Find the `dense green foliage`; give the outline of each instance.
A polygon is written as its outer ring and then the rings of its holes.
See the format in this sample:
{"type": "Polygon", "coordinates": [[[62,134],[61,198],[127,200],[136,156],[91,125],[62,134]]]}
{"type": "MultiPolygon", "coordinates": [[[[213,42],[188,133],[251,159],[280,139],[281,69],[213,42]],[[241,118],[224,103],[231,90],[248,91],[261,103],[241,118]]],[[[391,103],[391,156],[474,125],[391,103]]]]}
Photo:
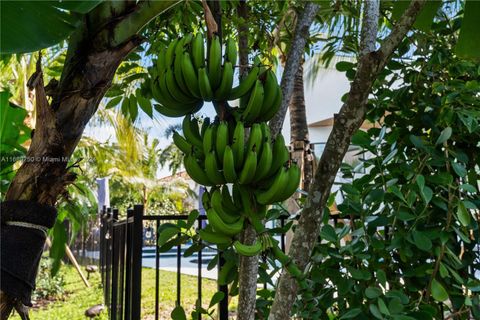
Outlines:
{"type": "MultiPolygon", "coordinates": [[[[321,241],[316,247],[308,273],[311,286],[297,303],[299,316],[326,319],[328,313],[336,315],[341,319],[441,319],[443,311],[447,315],[455,315],[455,319],[480,318],[480,283],[474,272],[479,271],[480,257],[478,246],[480,238],[478,218],[480,203],[479,184],[480,120],[480,73],[478,64],[457,58],[452,51],[459,25],[458,19],[441,21],[433,27],[442,36],[419,35],[410,39],[416,47],[412,61],[396,59],[390,63],[381,78],[377,79],[376,88],[370,101],[369,121],[380,126],[356,134],[351,142],[365,150],[368,159],[354,168],[345,164],[342,169],[343,176],[353,182],[343,184],[341,192],[345,201],[337,206],[341,212],[337,225],[324,224],[320,236],[321,241]],[[308,300],[308,292],[313,293],[308,300]]],[[[406,41],[399,53],[410,47],[406,41]]]]}

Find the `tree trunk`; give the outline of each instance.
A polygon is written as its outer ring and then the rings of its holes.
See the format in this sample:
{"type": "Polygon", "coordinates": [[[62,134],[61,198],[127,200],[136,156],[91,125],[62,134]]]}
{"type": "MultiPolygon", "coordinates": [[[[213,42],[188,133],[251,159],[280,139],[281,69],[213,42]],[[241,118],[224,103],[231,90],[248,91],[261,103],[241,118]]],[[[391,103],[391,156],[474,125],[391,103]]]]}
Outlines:
{"type": "MultiPolygon", "coordinates": [[[[379,50],[375,51],[375,42],[377,37],[379,6],[378,1],[366,0],[361,35],[360,56],[356,75],[351,85],[347,101],[343,105],[339,113],[335,115],[333,128],[328,140],[316,171],[314,181],[309,190],[309,195],[295,231],[290,252],[290,255],[299,268],[303,270],[309,261],[321,227],[322,215],[329,196],[331,187],[344,156],[348,149],[351,137],[355,131],[359,129],[364,119],[366,111],[366,106],[373,82],[389,60],[394,51],[410,29],[414,22],[425,1],[421,0],[413,0],[404,14],[384,41],[379,50]]],[[[297,291],[297,283],[284,271],[279,280],[273,305],[269,316],[269,320],[285,320],[290,319],[290,315],[297,291]]]]}
{"type": "Polygon", "coordinates": [[[281,86],[283,97],[282,103],[279,111],[269,122],[269,126],[273,137],[280,133],[282,128],[286,113],[294,90],[295,76],[303,60],[304,51],[306,42],[309,35],[309,29],[319,9],[319,5],[313,1],[308,1],[305,5],[297,20],[293,37],[287,57],[281,81],[281,86]]]}
{"type": "Polygon", "coordinates": [[[304,85],[304,74],[303,63],[301,63],[295,76],[295,78],[292,97],[289,104],[290,122],[291,134],[290,143],[292,151],[292,158],[299,166],[302,170],[302,178],[300,186],[302,190],[308,190],[310,184],[313,177],[313,159],[310,150],[309,132],[306,115],[304,85]]]}
{"type": "MultiPolygon", "coordinates": [[[[255,320],[256,302],[257,279],[259,264],[259,257],[258,255],[250,257],[240,255],[239,258],[240,263],[239,270],[239,296],[237,312],[237,320],[255,320]]],[[[251,225],[247,225],[247,226],[241,235],[241,242],[245,244],[250,245],[254,243],[257,235],[255,231],[251,225]]]]}
{"type": "MultiPolygon", "coordinates": [[[[149,21],[179,1],[145,1],[138,4],[129,1],[103,2],[86,16],[83,24],[70,37],[66,60],[60,81],[53,95],[52,103],[49,104],[44,91],[42,72],[39,67],[30,82],[30,88],[36,87],[37,115],[36,126],[27,156],[32,161],[26,161],[21,165],[6,194],[5,200],[31,200],[41,204],[54,205],[61,194],[65,192],[65,186],[75,180],[75,174],[71,173],[67,167],[67,163],[82,135],[86,125],[93,115],[105,93],[110,86],[117,67],[126,56],[130,52],[143,41],[136,33],[149,21]]],[[[3,319],[9,316],[2,311],[13,308],[12,299],[3,298],[0,303],[3,319]]]]}
{"type": "MultiPolygon", "coordinates": [[[[239,297],[237,311],[237,320],[255,320],[256,301],[257,279],[259,265],[258,256],[248,257],[240,255],[239,258],[239,297]]],[[[237,12],[239,21],[238,26],[239,68],[239,78],[242,79],[249,72],[248,61],[248,54],[249,50],[248,45],[248,7],[245,0],[240,0],[237,7],[237,12]]],[[[257,234],[251,225],[247,225],[240,235],[241,242],[247,244],[254,244],[257,234]]]]}

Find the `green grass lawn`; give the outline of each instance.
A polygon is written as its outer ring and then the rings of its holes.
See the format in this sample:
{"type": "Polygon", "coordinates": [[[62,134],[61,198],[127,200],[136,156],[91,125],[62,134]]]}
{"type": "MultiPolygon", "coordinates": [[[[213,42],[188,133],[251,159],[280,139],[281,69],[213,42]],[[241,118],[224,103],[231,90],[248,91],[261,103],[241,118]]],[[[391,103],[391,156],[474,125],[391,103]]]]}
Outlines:
{"type": "MultiPolygon", "coordinates": [[[[31,309],[30,314],[32,320],[55,320],[59,319],[74,320],[85,320],[84,312],[88,308],[97,304],[103,303],[103,296],[100,277],[99,273],[93,274],[90,279],[91,288],[86,288],[73,267],[65,264],[60,270],[64,275],[66,286],[65,288],[67,293],[63,300],[52,302],[42,308],[35,308],[31,309]]],[[[159,313],[159,319],[170,319],[170,313],[175,306],[176,294],[176,273],[160,270],[159,313]]],[[[155,269],[144,268],[142,272],[142,319],[154,319],[155,297],[155,269]]],[[[181,275],[182,288],[181,295],[181,303],[187,314],[187,318],[190,318],[190,313],[194,308],[197,297],[197,277],[193,276],[181,275]]],[[[215,281],[207,279],[203,279],[202,284],[202,304],[204,308],[207,308],[212,295],[217,291],[217,286],[215,281]]],[[[95,319],[104,320],[108,319],[106,309],[101,316],[95,319]]],[[[236,298],[230,302],[230,308],[235,309],[237,302],[236,298]]],[[[16,315],[10,319],[20,320],[20,316],[16,315]]]]}

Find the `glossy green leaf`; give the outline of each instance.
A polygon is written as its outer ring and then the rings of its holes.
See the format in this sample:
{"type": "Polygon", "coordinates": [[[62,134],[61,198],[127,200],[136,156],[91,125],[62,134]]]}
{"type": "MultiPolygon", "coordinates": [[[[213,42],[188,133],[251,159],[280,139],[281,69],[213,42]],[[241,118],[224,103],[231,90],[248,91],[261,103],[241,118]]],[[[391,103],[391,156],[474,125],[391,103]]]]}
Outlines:
{"type": "Polygon", "coordinates": [[[171,316],[172,320],[187,320],[185,312],[182,306],[176,306],[171,313],[171,316]]]}
{"type": "Polygon", "coordinates": [[[452,128],[450,127],[446,127],[440,134],[440,135],[437,140],[435,144],[438,145],[442,144],[450,138],[452,134],[452,128]]]}
{"type": "Polygon", "coordinates": [[[354,308],[352,309],[351,309],[340,317],[340,320],[347,319],[351,319],[355,318],[362,312],[360,308],[354,308]]]}
{"type": "Polygon", "coordinates": [[[351,62],[345,61],[339,61],[335,66],[338,71],[343,72],[347,71],[354,68],[355,66],[355,64],[351,62]]]}
{"type": "Polygon", "coordinates": [[[429,251],[432,247],[432,243],[430,239],[421,232],[419,231],[413,231],[413,235],[414,244],[420,249],[424,251],[429,251]]]}
{"type": "Polygon", "coordinates": [[[384,318],[381,313],[378,307],[374,304],[370,304],[369,307],[369,309],[371,313],[375,318],[380,319],[384,319],[384,318]]]}
{"type": "Polygon", "coordinates": [[[209,309],[216,305],[221,301],[222,301],[225,296],[223,292],[219,291],[220,292],[217,292],[213,295],[209,304],[209,309]]]}
{"type": "Polygon", "coordinates": [[[323,226],[320,232],[320,237],[325,240],[332,242],[337,242],[338,238],[334,228],[330,225],[329,226],[328,224],[323,226]]]}
{"type": "Polygon", "coordinates": [[[157,244],[158,246],[162,246],[168,241],[172,238],[176,236],[180,231],[178,227],[176,225],[169,223],[163,223],[158,229],[158,240],[157,244]]]}
{"type": "Polygon", "coordinates": [[[129,98],[129,113],[131,121],[134,122],[136,119],[138,115],[138,111],[137,100],[135,96],[134,95],[130,95],[129,98]]]}
{"type": "MultiPolygon", "coordinates": [[[[431,28],[434,18],[442,2],[443,1],[437,0],[431,0],[426,2],[425,6],[422,9],[418,15],[414,25],[415,28],[423,31],[428,32],[431,28]]],[[[411,1],[395,1],[394,4],[392,16],[395,20],[398,20],[406,10],[410,2],[411,1]]]]}
{"type": "Polygon", "coordinates": [[[380,288],[374,287],[368,287],[365,291],[365,296],[370,299],[375,299],[382,295],[382,292],[380,288]]]}
{"type": "Polygon", "coordinates": [[[136,95],[137,99],[139,105],[144,112],[151,118],[153,117],[153,108],[150,100],[147,99],[140,95],[136,95]]]}
{"type": "Polygon", "coordinates": [[[1,11],[0,28],[1,32],[0,41],[0,52],[4,54],[7,53],[16,53],[31,52],[54,45],[67,38],[76,28],[80,21],[80,17],[69,14],[67,11],[61,10],[52,5],[53,3],[49,1],[1,1],[1,11]]]}
{"type": "Polygon", "coordinates": [[[467,171],[463,164],[456,162],[451,162],[452,167],[457,175],[460,177],[465,177],[467,175],[467,171]]]}
{"type": "Polygon", "coordinates": [[[480,34],[478,31],[478,23],[480,15],[480,1],[472,0],[466,0],[465,5],[464,12],[464,16],[462,21],[462,25],[458,39],[456,48],[456,52],[460,57],[467,58],[480,58],[480,34]]]}
{"type": "Polygon", "coordinates": [[[376,275],[378,282],[384,286],[386,285],[387,279],[385,271],[384,271],[380,269],[376,271],[376,275]]]}
{"type": "Polygon", "coordinates": [[[111,99],[106,103],[105,108],[107,109],[112,108],[118,105],[122,99],[122,96],[118,96],[111,99]]]}
{"type": "Polygon", "coordinates": [[[434,299],[442,302],[447,300],[448,298],[449,297],[447,292],[441,283],[440,283],[435,279],[433,279],[431,285],[431,294],[434,299]]]}
{"type": "Polygon", "coordinates": [[[61,264],[62,259],[65,254],[65,246],[67,242],[68,238],[63,222],[57,219],[54,226],[50,232],[52,240],[52,245],[50,249],[50,257],[53,259],[52,264],[51,274],[54,275],[59,271],[61,264]]]}
{"type": "Polygon", "coordinates": [[[459,221],[462,226],[468,226],[470,223],[471,219],[471,215],[466,208],[463,202],[459,202],[458,204],[456,213],[458,221],[459,221]]]}
{"type": "Polygon", "coordinates": [[[419,174],[416,179],[416,182],[420,190],[424,190],[423,189],[425,186],[425,179],[423,175],[419,174]]]}

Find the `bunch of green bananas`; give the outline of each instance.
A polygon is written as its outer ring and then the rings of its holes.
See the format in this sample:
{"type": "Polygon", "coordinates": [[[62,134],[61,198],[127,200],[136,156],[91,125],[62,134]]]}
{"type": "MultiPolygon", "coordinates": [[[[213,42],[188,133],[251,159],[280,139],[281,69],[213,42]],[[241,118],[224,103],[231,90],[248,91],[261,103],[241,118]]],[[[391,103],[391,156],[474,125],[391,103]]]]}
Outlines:
{"type": "Polygon", "coordinates": [[[200,131],[197,118],[190,116],[185,116],[182,127],[185,138],[175,131],[173,139],[178,148],[185,153],[184,165],[189,176],[198,183],[205,186],[215,186],[230,183],[242,185],[248,185],[255,189],[255,195],[258,202],[264,205],[286,200],[296,191],[300,178],[300,170],[297,165],[289,161],[289,153],[281,134],[272,142],[268,125],[264,122],[253,124],[251,128],[249,138],[245,141],[245,129],[242,121],[235,122],[217,121],[211,124],[207,117],[200,131]]]}
{"type": "Polygon", "coordinates": [[[248,256],[255,255],[270,248],[272,244],[269,238],[262,238],[252,245],[245,245],[234,239],[243,230],[245,221],[249,221],[260,235],[265,232],[262,221],[265,217],[267,205],[288,199],[297,189],[300,179],[300,168],[289,160],[289,154],[282,135],[278,135],[274,142],[271,138],[269,128],[265,122],[252,124],[249,137],[246,141],[243,122],[227,122],[216,119],[212,124],[207,117],[200,128],[197,118],[190,115],[185,117],[182,125],[184,136],[174,131],[174,143],[185,153],[184,165],[188,174],[193,180],[202,185],[211,187],[209,191],[204,192],[202,200],[209,223],[209,228],[202,230],[199,235],[204,241],[222,246],[227,246],[232,244],[238,253],[248,256]],[[231,195],[225,184],[233,183],[231,195]]]}
{"type": "MultiPolygon", "coordinates": [[[[184,117],[182,125],[183,136],[175,131],[173,135],[174,144],[184,153],[184,166],[190,177],[199,184],[210,187],[203,195],[202,200],[209,224],[198,232],[202,241],[216,245],[222,250],[232,246],[239,255],[252,256],[269,251],[296,277],[300,278],[301,272],[291,260],[278,248],[278,244],[265,229],[264,222],[268,205],[288,199],[296,190],[299,184],[301,173],[297,165],[291,161],[282,134],[273,139],[267,123],[279,110],[282,100],[281,90],[273,71],[256,58],[248,73],[237,86],[233,88],[234,70],[237,59],[237,46],[231,37],[223,45],[225,52],[222,60],[222,45],[216,34],[210,39],[208,51],[202,33],[186,35],[173,41],[159,53],[153,67],[149,69],[152,94],[157,103],[156,110],[169,117],[184,117]],[[206,117],[201,124],[193,115],[201,109],[205,101],[212,101],[219,115],[212,121],[206,117]],[[251,224],[259,236],[253,244],[240,243],[238,235],[244,230],[247,223],[251,224]],[[239,100],[238,107],[230,107],[228,101],[239,100]],[[227,184],[232,184],[231,193],[227,184]],[[246,139],[246,130],[250,133],[246,139]]],[[[230,260],[222,269],[218,282],[228,282],[236,264],[230,260]]]]}
{"type": "Polygon", "coordinates": [[[155,106],[157,111],[169,117],[180,117],[199,111],[205,101],[224,101],[240,99],[240,106],[236,108],[230,108],[231,113],[249,125],[255,122],[270,120],[280,107],[282,98],[282,94],[275,75],[273,71],[262,66],[259,60],[237,87],[233,88],[234,70],[237,59],[237,48],[233,39],[229,38],[225,44],[225,52],[222,64],[222,46],[217,35],[211,39],[207,57],[205,57],[205,41],[201,32],[194,35],[190,34],[172,41],[167,48],[162,48],[153,66],[149,71],[152,77],[151,90],[154,98],[159,104],[155,106]]]}
{"type": "Polygon", "coordinates": [[[258,59],[253,67],[245,77],[241,81],[238,87],[233,88],[228,99],[233,100],[239,99],[239,104],[238,108],[234,108],[232,112],[236,119],[243,122],[249,126],[255,123],[268,121],[278,112],[282,102],[282,92],[274,72],[270,68],[266,69],[258,59]]]}

